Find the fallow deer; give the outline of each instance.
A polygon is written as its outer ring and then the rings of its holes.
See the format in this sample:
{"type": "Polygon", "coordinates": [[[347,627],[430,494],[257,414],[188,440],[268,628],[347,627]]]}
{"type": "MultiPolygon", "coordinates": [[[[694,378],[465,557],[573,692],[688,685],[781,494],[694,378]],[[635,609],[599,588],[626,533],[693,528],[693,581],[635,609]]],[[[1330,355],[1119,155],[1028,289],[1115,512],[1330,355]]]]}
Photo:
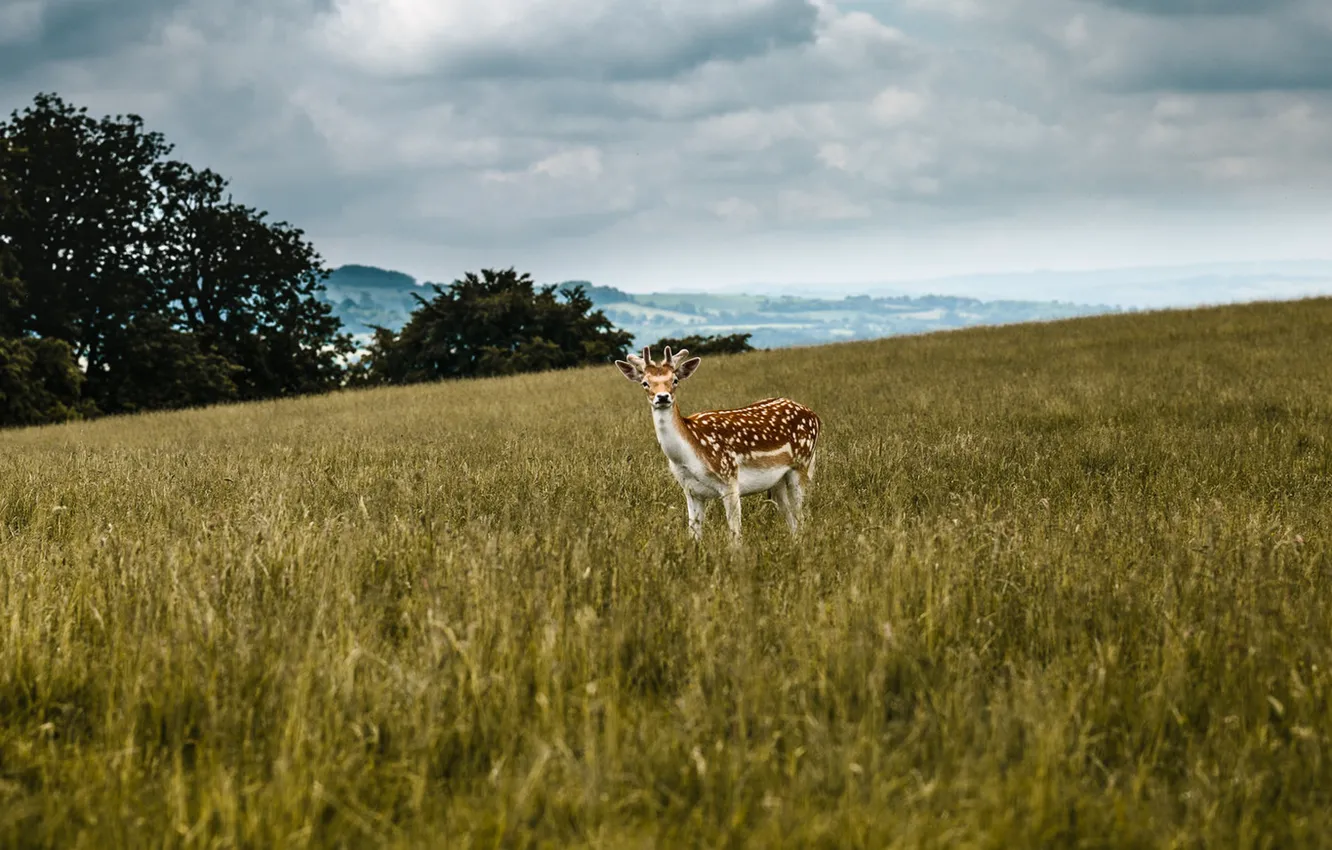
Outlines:
{"type": "Polygon", "coordinates": [[[666,346],[662,362],[652,362],[650,347],[615,364],[626,378],[641,385],[651,405],[657,437],[671,471],[686,495],[689,532],[700,540],[706,506],[713,499],[722,499],[733,543],[739,543],[741,535],[741,496],[765,491],[782,512],[793,536],[799,532],[806,489],[814,473],[816,443],[822,423],[811,409],[785,398],[768,398],[738,409],[708,411],[682,416],[675,401],[679,383],[693,374],[701,361],[699,357],[688,358],[687,349],[674,353],[666,346]]]}

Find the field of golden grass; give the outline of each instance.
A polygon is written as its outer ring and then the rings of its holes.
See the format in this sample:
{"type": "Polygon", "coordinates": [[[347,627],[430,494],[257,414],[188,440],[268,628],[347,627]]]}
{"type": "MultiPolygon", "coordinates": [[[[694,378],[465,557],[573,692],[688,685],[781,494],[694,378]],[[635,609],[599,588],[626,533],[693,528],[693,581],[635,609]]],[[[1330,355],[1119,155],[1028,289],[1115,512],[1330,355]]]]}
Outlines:
{"type": "Polygon", "coordinates": [[[745,549],[729,552],[719,505],[712,508],[703,546],[687,538],[683,499],[656,445],[645,399],[613,367],[264,403],[0,433],[0,845],[42,847],[710,846],[889,847],[1294,847],[1332,844],[1332,569],[1332,300],[1117,316],[709,359],[680,391],[685,412],[783,394],[814,407],[825,422],[805,537],[793,543],[771,503],[745,498],[745,549]]]}

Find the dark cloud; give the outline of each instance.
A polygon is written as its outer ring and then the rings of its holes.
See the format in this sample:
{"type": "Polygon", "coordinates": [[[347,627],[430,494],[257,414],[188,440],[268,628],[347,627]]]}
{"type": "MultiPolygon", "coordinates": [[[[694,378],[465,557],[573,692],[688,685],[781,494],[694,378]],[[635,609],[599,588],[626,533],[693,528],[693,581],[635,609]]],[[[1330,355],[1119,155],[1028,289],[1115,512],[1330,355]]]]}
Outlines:
{"type": "Polygon", "coordinates": [[[881,3],[796,0],[679,0],[664,5],[617,0],[246,0],[224,6],[203,0],[48,0],[20,35],[0,44],[0,109],[22,107],[38,91],[56,91],[97,114],[135,112],[177,144],[177,155],[230,177],[237,198],[304,227],[314,239],[379,258],[389,243],[418,256],[463,256],[468,247],[527,258],[562,249],[580,262],[641,246],[713,239],[729,245],[765,234],[898,233],[963,221],[996,220],[1089,205],[1134,216],[1166,208],[1228,208],[1332,201],[1332,5],[1321,0],[1166,2],[1139,0],[899,0],[889,26],[881,3]]]}
{"type": "Polygon", "coordinates": [[[711,14],[674,15],[665,4],[617,4],[590,27],[535,37],[530,43],[479,45],[442,58],[439,72],[451,77],[521,78],[580,77],[609,81],[671,78],[709,62],[736,62],[781,49],[811,42],[818,11],[808,0],[773,0],[732,11],[720,6],[711,14]]]}
{"type": "Polygon", "coordinates": [[[127,45],[146,40],[180,4],[182,0],[119,0],[109,3],[98,0],[46,0],[35,13],[35,34],[30,37],[20,38],[0,48],[0,77],[16,76],[45,63],[73,60],[83,61],[114,55],[127,45]]]}
{"type": "Polygon", "coordinates": [[[1144,14],[1165,16],[1188,15],[1268,15],[1297,5],[1300,0],[1097,0],[1106,5],[1144,14]]]}
{"type": "Polygon", "coordinates": [[[1111,86],[1118,91],[1172,91],[1206,93],[1221,93],[1314,90],[1332,90],[1332,41],[1297,38],[1288,44],[1255,54],[1235,56],[1217,56],[1211,50],[1165,49],[1158,53],[1143,56],[1137,63],[1114,76],[1111,86]]]}
{"type": "Polygon", "coordinates": [[[1011,34],[1047,55],[1051,63],[1093,85],[1117,92],[1165,92],[1228,93],[1325,90],[1332,87],[1332,5],[1320,0],[1105,0],[1075,5],[1067,0],[1028,0],[1009,22],[1011,34]]]}

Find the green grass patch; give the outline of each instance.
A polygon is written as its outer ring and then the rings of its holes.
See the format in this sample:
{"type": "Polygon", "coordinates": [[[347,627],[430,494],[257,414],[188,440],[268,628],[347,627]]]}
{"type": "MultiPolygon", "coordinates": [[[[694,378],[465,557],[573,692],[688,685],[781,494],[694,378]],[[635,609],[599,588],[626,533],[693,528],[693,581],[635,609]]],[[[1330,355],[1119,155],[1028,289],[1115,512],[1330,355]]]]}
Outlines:
{"type": "Polygon", "coordinates": [[[368,391],[0,433],[0,846],[200,846],[1267,847],[1324,846],[1332,831],[1332,596],[1328,547],[1332,497],[1332,300],[1311,301],[1107,317],[707,359],[680,395],[686,412],[784,394],[814,408],[825,422],[805,537],[793,543],[772,504],[745,499],[745,550],[731,554],[715,509],[701,547],[687,539],[683,498],[656,446],[647,405],[613,368],[368,391]]]}

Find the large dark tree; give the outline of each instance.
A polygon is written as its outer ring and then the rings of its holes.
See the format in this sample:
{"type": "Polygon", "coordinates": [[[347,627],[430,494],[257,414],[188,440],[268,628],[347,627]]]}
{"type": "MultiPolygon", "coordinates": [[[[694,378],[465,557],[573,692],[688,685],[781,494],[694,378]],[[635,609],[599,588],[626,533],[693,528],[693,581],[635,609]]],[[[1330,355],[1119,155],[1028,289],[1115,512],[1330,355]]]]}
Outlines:
{"type": "Polygon", "coordinates": [[[420,305],[398,335],[380,327],[362,363],[358,383],[409,383],[440,378],[486,376],[574,367],[583,364],[608,362],[625,355],[632,335],[615,328],[601,311],[592,311],[593,305],[580,286],[560,291],[553,285],[536,287],[528,275],[509,270],[483,270],[480,275],[469,272],[446,288],[433,284],[436,295],[429,301],[414,295],[420,305]]]}
{"type": "Polygon", "coordinates": [[[0,319],[15,334],[67,341],[87,374],[85,392],[105,413],[308,392],[338,385],[342,373],[336,358],[352,349],[330,309],[316,299],[328,270],[298,230],[230,200],[222,177],[167,159],[172,149],[160,134],[147,131],[138,115],[93,118],[54,95],[40,94],[28,108],[0,124],[0,140],[23,152],[1,163],[17,204],[0,212],[0,239],[8,243],[23,274],[19,296],[0,319]]]}
{"type": "Polygon", "coordinates": [[[8,240],[23,273],[24,291],[16,318],[21,333],[66,340],[95,376],[104,368],[103,353],[107,339],[139,314],[164,310],[165,302],[156,296],[143,270],[152,247],[148,240],[156,206],[152,166],[170,150],[160,135],[146,132],[138,117],[95,120],[52,95],[39,95],[33,105],[0,125],[0,136],[23,153],[8,160],[7,177],[16,203],[0,217],[0,233],[8,240]]]}
{"type": "MultiPolygon", "coordinates": [[[[22,289],[17,274],[17,261],[9,244],[10,240],[0,233],[0,337],[17,335],[19,331],[17,312],[22,301],[22,289]]],[[[16,213],[16,205],[9,184],[8,176],[13,160],[20,154],[7,139],[0,137],[0,220],[16,213]]]]}
{"type": "Polygon", "coordinates": [[[230,401],[242,398],[237,383],[244,370],[207,346],[200,336],[172,327],[164,317],[148,315],[130,322],[108,339],[104,355],[107,368],[98,378],[98,402],[103,410],[124,413],[195,406],[230,401]]]}
{"type": "MultiPolygon", "coordinates": [[[[7,239],[0,237],[0,427],[51,423],[78,417],[87,411],[87,405],[81,401],[82,374],[77,370],[70,347],[61,340],[20,337],[16,314],[23,297],[23,290],[17,275],[18,265],[7,239]]],[[[0,137],[0,215],[14,214],[16,205],[6,175],[15,158],[22,154],[6,140],[0,137]]]]}
{"type": "Polygon", "coordinates": [[[266,214],[233,202],[224,196],[226,183],[212,171],[198,171],[177,162],[159,170],[165,196],[158,253],[153,264],[153,276],[178,314],[180,326],[196,335],[205,349],[214,351],[240,368],[234,378],[239,398],[260,398],[317,391],[336,385],[343,375],[339,358],[353,351],[350,339],[339,333],[341,325],[331,306],[317,299],[329,272],[301,231],[285,223],[268,223],[266,214]]]}

